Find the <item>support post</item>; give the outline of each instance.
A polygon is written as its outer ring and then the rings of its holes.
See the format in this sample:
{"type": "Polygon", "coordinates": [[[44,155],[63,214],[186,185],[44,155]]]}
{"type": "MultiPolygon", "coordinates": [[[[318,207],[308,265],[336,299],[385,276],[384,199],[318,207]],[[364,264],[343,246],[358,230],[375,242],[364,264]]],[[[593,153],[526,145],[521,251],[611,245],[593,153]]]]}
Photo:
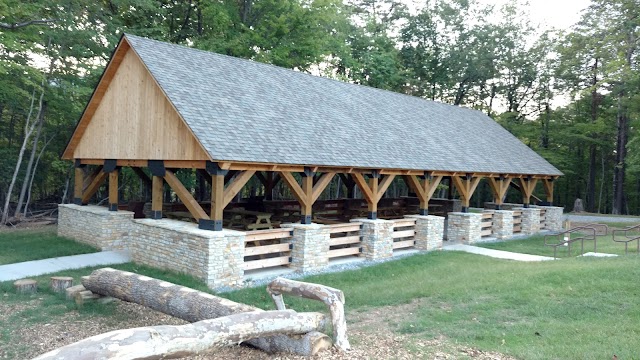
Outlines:
{"type": "Polygon", "coordinates": [[[86,165],[81,164],[80,159],[76,159],[75,162],[74,192],[74,196],[73,203],[77,205],[82,205],[82,200],[84,187],[84,183],[85,171],[86,165]]]}
{"type": "Polygon", "coordinates": [[[554,179],[552,178],[550,179],[544,179],[543,182],[544,189],[546,194],[546,199],[548,207],[549,206],[553,206],[554,192],[554,179]]]}
{"type": "Polygon", "coordinates": [[[496,204],[495,209],[500,211],[502,205],[511,180],[511,178],[507,176],[501,176],[497,178],[493,177],[488,177],[490,187],[494,197],[494,203],[496,204]]]}
{"type": "Polygon", "coordinates": [[[538,178],[534,178],[530,177],[522,178],[520,180],[520,188],[522,195],[524,208],[529,208],[530,204],[530,199],[537,184],[538,178]]]}
{"type": "Polygon", "coordinates": [[[387,175],[379,182],[380,175],[380,171],[373,171],[368,182],[365,179],[361,173],[351,173],[353,179],[360,189],[368,205],[368,219],[373,220],[377,219],[377,206],[379,201],[392,182],[396,175],[387,175]]]}
{"type": "Polygon", "coordinates": [[[161,160],[148,160],[148,166],[149,170],[152,175],[152,208],[151,219],[162,219],[163,203],[164,177],[166,173],[166,170],[164,166],[164,162],[161,160]]]}
{"type": "Polygon", "coordinates": [[[424,176],[421,176],[422,180],[414,175],[405,175],[403,178],[408,187],[414,192],[420,201],[419,210],[419,215],[426,216],[428,215],[428,204],[436,189],[442,180],[444,176],[438,176],[434,177],[429,174],[425,174],[424,176]]]}
{"type": "Polygon", "coordinates": [[[115,169],[109,173],[109,211],[118,211],[118,205],[119,201],[118,196],[118,182],[119,170],[115,169]]]}
{"type": "Polygon", "coordinates": [[[300,204],[301,210],[301,224],[311,224],[312,216],[312,207],[315,202],[329,183],[336,173],[332,172],[328,172],[319,177],[316,183],[313,183],[314,175],[310,168],[305,168],[305,170],[302,174],[302,187],[298,183],[291,172],[280,172],[280,176],[289,187],[293,194],[300,204]]]}
{"type": "Polygon", "coordinates": [[[471,197],[475,191],[481,178],[472,174],[468,174],[464,176],[451,176],[451,178],[456,187],[461,198],[462,204],[462,212],[464,213],[468,212],[471,197]]]}

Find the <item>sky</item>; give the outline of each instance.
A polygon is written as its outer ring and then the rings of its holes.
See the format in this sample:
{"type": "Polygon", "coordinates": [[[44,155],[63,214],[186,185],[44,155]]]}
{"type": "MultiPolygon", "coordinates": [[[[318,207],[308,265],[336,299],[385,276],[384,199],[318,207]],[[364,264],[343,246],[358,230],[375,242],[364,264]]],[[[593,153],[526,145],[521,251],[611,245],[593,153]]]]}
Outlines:
{"type": "MultiPolygon", "coordinates": [[[[529,11],[531,15],[531,20],[534,25],[538,24],[545,29],[555,28],[558,29],[568,29],[579,20],[581,11],[590,4],[590,0],[529,0],[529,11]]],[[[490,4],[494,4],[500,6],[509,0],[480,0],[479,3],[490,4]]]]}

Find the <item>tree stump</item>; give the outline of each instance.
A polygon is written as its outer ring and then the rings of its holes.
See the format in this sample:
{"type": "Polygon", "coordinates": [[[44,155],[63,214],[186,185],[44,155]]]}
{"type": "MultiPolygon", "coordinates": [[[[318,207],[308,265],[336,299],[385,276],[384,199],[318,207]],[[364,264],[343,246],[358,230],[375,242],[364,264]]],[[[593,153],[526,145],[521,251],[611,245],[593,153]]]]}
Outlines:
{"type": "Polygon", "coordinates": [[[18,280],[14,282],[14,287],[16,288],[16,292],[19,294],[29,294],[36,293],[37,291],[37,283],[35,280],[31,279],[21,279],[23,280],[18,280]]]}
{"type": "Polygon", "coordinates": [[[55,276],[51,277],[51,290],[57,293],[61,293],[65,292],[65,290],[73,285],[73,278],[71,277],[55,276]]]}
{"type": "Polygon", "coordinates": [[[84,291],[87,289],[82,285],[75,285],[77,286],[72,286],[66,289],[65,288],[66,295],[66,299],[69,300],[74,300],[76,296],[76,294],[82,291],[84,291]]]}

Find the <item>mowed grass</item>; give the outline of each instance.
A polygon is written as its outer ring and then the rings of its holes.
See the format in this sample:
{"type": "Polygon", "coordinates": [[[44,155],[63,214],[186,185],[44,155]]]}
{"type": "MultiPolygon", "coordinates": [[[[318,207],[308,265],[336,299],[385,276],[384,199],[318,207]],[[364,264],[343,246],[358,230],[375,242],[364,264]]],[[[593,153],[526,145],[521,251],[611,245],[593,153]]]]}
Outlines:
{"type": "Polygon", "coordinates": [[[0,265],[64,256],[97,252],[99,250],[91,246],[84,244],[62,237],[57,236],[55,226],[31,230],[12,230],[0,232],[0,265]]]}
{"type": "MultiPolygon", "coordinates": [[[[430,339],[443,335],[453,341],[488,351],[496,351],[523,359],[609,359],[615,354],[620,358],[638,358],[640,354],[640,289],[636,283],[640,272],[640,257],[632,256],[610,259],[582,258],[540,263],[524,263],[500,260],[464,253],[439,252],[416,256],[355,271],[309,277],[306,281],[316,282],[341,289],[345,292],[347,311],[368,311],[380,306],[408,304],[418,299],[417,308],[396,324],[396,331],[411,334],[417,338],[430,339]]],[[[263,308],[274,309],[263,287],[232,292],[223,296],[263,308]]],[[[288,298],[284,300],[296,310],[320,310],[323,306],[313,302],[288,298]]]]}

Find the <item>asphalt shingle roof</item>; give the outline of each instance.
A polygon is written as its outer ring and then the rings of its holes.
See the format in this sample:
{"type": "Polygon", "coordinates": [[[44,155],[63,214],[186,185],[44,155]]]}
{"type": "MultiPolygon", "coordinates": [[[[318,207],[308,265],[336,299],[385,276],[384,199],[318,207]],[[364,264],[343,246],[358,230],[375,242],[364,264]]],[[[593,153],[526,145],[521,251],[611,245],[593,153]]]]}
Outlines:
{"type": "Polygon", "coordinates": [[[563,174],[482,112],[378,89],[332,80],[269,65],[126,34],[126,39],[145,64],[210,156],[216,160],[287,164],[376,168],[555,175],[563,174]]]}

